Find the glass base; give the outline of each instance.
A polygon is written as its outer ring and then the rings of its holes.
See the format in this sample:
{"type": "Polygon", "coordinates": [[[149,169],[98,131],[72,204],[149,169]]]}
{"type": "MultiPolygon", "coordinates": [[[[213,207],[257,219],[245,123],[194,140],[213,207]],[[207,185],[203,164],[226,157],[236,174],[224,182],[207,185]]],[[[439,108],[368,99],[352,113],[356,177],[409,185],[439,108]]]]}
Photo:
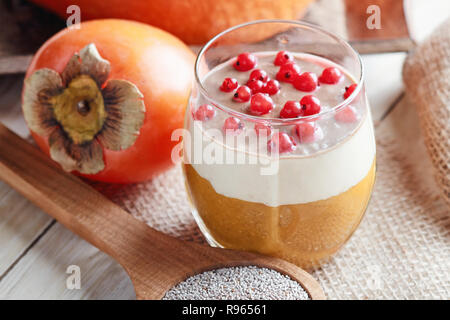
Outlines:
{"type": "Polygon", "coordinates": [[[226,248],[225,247],[218,243],[212,236],[209,232],[208,229],[203,222],[203,221],[198,213],[198,211],[193,207],[192,203],[190,203],[191,211],[195,221],[201,232],[205,238],[208,244],[213,247],[224,248],[226,248]]]}

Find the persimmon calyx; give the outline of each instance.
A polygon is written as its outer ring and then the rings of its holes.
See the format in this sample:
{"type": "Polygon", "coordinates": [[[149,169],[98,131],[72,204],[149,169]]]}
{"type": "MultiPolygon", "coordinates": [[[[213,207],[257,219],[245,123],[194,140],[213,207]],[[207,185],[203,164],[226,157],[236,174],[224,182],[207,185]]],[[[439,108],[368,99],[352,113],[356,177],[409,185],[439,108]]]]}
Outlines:
{"type": "Polygon", "coordinates": [[[111,79],[107,81],[110,70],[110,63],[101,57],[94,44],[89,44],[70,59],[61,75],[51,69],[46,68],[37,70],[29,77],[25,81],[23,100],[24,117],[31,130],[40,135],[48,137],[51,158],[58,163],[67,171],[77,171],[84,174],[97,174],[105,168],[103,150],[107,149],[116,151],[125,150],[135,143],[145,118],[145,107],[142,94],[136,85],[126,80],[111,79]]]}

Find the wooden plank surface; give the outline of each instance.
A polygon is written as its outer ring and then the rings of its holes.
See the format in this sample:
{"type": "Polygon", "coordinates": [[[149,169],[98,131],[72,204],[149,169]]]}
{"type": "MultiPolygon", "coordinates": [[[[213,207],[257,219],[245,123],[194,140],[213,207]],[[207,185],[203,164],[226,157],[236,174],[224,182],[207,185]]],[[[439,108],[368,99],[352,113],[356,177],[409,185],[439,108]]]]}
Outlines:
{"type": "Polygon", "coordinates": [[[57,222],[20,261],[13,272],[9,272],[0,283],[0,299],[7,299],[129,299],[135,299],[134,290],[130,280],[121,266],[108,256],[66,229],[57,222]],[[66,286],[66,281],[69,276],[66,272],[67,268],[72,265],[80,266],[81,276],[81,288],[69,290],[66,286]]]}
{"type": "Polygon", "coordinates": [[[19,260],[46,229],[50,226],[52,219],[46,214],[40,210],[16,192],[0,181],[0,273],[0,280],[5,275],[11,266],[19,260]]]}

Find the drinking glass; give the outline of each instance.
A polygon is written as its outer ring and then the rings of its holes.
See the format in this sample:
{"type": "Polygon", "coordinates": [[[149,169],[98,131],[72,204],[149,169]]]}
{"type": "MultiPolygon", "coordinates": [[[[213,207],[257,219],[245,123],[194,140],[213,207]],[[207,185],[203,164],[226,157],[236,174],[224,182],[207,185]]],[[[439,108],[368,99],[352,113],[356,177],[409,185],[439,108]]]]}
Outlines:
{"type": "Polygon", "coordinates": [[[257,252],[285,259],[305,268],[315,266],[334,253],[349,239],[361,221],[369,201],[375,178],[375,142],[371,115],[365,91],[362,63],[359,55],[346,41],[318,27],[297,21],[264,20],[243,24],[226,30],[209,41],[198,54],[195,66],[195,83],[186,112],[183,146],[185,182],[194,217],[206,239],[213,246],[257,252]],[[205,79],[214,68],[234,58],[242,52],[255,52],[259,54],[274,54],[284,49],[295,55],[306,55],[339,66],[357,85],[352,94],[340,103],[332,106],[315,115],[290,119],[259,117],[231,108],[217,100],[215,91],[205,87],[205,79]],[[299,152],[292,154],[270,154],[265,146],[270,145],[270,135],[256,136],[256,143],[251,142],[255,124],[269,124],[275,132],[292,132],[298,123],[312,122],[321,128],[321,134],[327,138],[315,143],[297,145],[299,152]],[[234,117],[240,120],[242,129],[238,135],[223,134],[224,119],[234,117]],[[204,122],[196,120],[195,113],[202,104],[213,107],[214,119],[204,122]],[[336,120],[347,112],[349,107],[357,113],[357,119],[351,123],[340,123],[336,120]],[[239,136],[246,137],[239,141],[239,136]]]}

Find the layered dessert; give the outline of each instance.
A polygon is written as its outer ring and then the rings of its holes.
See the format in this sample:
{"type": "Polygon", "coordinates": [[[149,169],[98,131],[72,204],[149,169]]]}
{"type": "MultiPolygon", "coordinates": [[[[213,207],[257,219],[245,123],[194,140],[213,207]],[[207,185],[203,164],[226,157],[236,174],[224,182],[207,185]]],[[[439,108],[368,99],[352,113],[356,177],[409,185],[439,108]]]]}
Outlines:
{"type": "Polygon", "coordinates": [[[205,94],[193,97],[186,116],[186,127],[190,133],[189,144],[185,143],[185,161],[183,165],[186,183],[194,214],[201,229],[211,244],[228,248],[253,251],[282,258],[304,267],[313,266],[339,249],[356,229],[366,209],[375,179],[375,145],[371,117],[365,97],[355,79],[343,68],[326,59],[309,54],[281,51],[275,52],[244,53],[211,69],[200,81],[205,94]]]}

